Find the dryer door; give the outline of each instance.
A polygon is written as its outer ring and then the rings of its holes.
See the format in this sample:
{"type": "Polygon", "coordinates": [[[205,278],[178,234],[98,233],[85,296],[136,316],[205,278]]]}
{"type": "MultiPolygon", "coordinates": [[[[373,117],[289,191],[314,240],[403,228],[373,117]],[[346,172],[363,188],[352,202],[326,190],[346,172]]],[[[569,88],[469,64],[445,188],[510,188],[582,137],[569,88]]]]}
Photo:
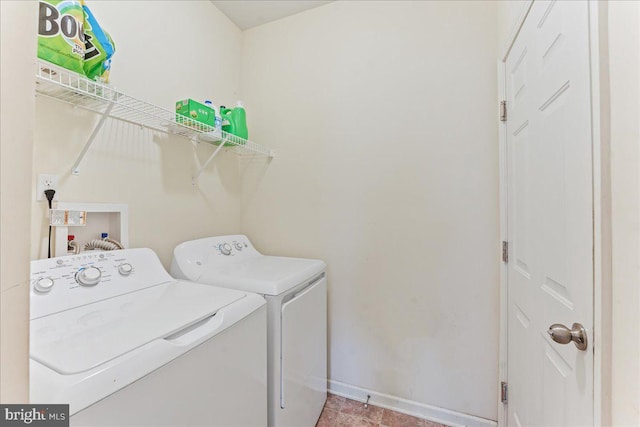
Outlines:
{"type": "Polygon", "coordinates": [[[281,314],[281,370],[280,405],[283,411],[278,425],[289,426],[315,425],[326,399],[327,385],[327,282],[323,273],[314,283],[300,291],[294,298],[283,304],[281,314]]]}

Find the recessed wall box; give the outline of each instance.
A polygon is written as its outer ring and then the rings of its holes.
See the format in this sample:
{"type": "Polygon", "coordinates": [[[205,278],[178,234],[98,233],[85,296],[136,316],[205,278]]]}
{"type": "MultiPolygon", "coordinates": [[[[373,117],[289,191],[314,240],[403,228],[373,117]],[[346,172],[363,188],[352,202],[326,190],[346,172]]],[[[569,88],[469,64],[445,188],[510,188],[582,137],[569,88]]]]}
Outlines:
{"type": "Polygon", "coordinates": [[[67,210],[59,209],[50,209],[49,212],[49,226],[86,226],[86,212],[84,211],[67,210]]]}

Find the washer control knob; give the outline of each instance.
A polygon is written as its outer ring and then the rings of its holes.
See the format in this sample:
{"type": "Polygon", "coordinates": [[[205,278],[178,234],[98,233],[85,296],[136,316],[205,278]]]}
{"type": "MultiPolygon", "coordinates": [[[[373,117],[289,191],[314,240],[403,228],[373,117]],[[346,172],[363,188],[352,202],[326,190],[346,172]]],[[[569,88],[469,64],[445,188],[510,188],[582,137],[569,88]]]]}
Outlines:
{"type": "Polygon", "coordinates": [[[40,293],[48,293],[52,288],[54,284],[54,280],[48,277],[44,277],[39,279],[38,279],[34,285],[34,290],[40,293]]]}
{"type": "Polygon", "coordinates": [[[242,244],[238,242],[234,242],[234,248],[235,246],[236,250],[241,251],[243,248],[242,244]]]}
{"type": "Polygon", "coordinates": [[[80,285],[87,286],[92,286],[97,285],[100,281],[102,273],[97,267],[88,267],[78,271],[76,274],[76,280],[80,285]]]}
{"type": "Polygon", "coordinates": [[[231,246],[227,243],[225,243],[220,246],[220,250],[223,255],[227,256],[231,254],[231,250],[232,250],[231,246]]]}
{"type": "Polygon", "coordinates": [[[131,264],[127,263],[123,263],[118,266],[118,271],[120,275],[124,276],[128,276],[132,272],[133,268],[131,264]]]}

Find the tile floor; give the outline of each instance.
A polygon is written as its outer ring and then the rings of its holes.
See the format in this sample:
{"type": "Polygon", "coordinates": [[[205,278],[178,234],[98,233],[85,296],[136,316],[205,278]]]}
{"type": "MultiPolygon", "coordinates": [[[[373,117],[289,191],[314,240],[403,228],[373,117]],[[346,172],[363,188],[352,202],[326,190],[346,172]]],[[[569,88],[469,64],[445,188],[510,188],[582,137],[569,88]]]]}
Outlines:
{"type": "Polygon", "coordinates": [[[393,411],[370,405],[366,409],[363,403],[330,394],[329,394],[324,408],[316,427],[446,427],[446,426],[393,411]]]}

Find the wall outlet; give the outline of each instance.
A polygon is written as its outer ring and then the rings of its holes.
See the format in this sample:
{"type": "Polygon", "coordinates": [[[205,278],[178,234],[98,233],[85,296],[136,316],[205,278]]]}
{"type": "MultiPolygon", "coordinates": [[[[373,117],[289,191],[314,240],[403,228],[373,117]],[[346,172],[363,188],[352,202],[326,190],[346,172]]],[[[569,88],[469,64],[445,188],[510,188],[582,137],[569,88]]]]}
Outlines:
{"type": "Polygon", "coordinates": [[[48,174],[38,174],[36,193],[36,200],[41,201],[47,201],[46,197],[44,193],[45,190],[52,189],[56,191],[53,200],[57,200],[58,192],[58,175],[48,174]]]}

